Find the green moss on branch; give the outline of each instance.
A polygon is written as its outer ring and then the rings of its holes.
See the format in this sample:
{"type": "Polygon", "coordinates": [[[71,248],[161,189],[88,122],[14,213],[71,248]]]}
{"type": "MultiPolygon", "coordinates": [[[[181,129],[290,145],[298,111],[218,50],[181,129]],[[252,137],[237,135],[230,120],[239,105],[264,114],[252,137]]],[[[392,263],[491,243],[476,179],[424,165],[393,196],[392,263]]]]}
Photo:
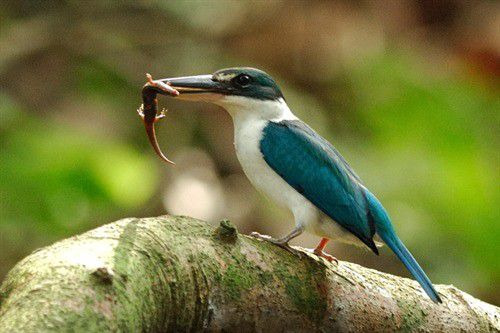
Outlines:
{"type": "Polygon", "coordinates": [[[240,234],[229,221],[223,221],[217,229],[204,222],[186,217],[163,216],[155,218],[127,219],[112,223],[37,251],[16,265],[0,287],[0,332],[23,331],[145,331],[152,332],[241,330],[246,331],[352,331],[362,332],[383,331],[494,331],[500,328],[498,308],[475,299],[451,286],[437,286],[445,304],[436,305],[429,301],[414,281],[385,274],[341,261],[337,267],[309,254],[301,259],[271,244],[240,234]]]}

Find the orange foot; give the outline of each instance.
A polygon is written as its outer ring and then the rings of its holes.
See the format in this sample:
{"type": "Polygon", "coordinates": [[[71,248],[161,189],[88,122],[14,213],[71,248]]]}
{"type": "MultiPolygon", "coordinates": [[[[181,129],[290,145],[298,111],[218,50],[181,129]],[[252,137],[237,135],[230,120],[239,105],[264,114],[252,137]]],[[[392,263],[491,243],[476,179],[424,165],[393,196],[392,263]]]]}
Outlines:
{"type": "Polygon", "coordinates": [[[321,250],[314,249],[313,253],[319,257],[325,258],[326,260],[330,262],[334,261],[337,265],[338,263],[338,259],[335,257],[321,250]]]}
{"type": "Polygon", "coordinates": [[[335,261],[338,265],[338,259],[333,256],[324,252],[323,250],[329,240],[330,239],[324,238],[323,237],[318,245],[312,252],[319,257],[325,258],[326,260],[330,262],[335,261]]]}

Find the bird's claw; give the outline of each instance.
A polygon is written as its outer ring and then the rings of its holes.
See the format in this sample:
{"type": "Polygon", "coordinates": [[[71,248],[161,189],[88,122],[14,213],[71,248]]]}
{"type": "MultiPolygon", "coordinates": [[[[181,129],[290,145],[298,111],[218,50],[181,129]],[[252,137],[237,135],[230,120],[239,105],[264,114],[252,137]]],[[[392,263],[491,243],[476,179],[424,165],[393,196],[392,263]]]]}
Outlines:
{"type": "Polygon", "coordinates": [[[323,258],[329,262],[335,262],[337,265],[338,263],[338,259],[335,257],[321,250],[319,250],[316,248],[314,249],[305,249],[309,252],[321,258],[323,258]]]}
{"type": "Polygon", "coordinates": [[[264,240],[269,241],[273,239],[271,236],[267,235],[263,235],[257,232],[252,232],[250,235],[250,236],[260,239],[264,240]]]}
{"type": "Polygon", "coordinates": [[[263,235],[257,232],[252,232],[250,235],[253,237],[267,241],[280,247],[297,256],[301,259],[303,257],[303,253],[301,253],[301,251],[296,249],[289,245],[287,241],[285,241],[278,239],[272,238],[271,236],[267,235],[263,235]]]}

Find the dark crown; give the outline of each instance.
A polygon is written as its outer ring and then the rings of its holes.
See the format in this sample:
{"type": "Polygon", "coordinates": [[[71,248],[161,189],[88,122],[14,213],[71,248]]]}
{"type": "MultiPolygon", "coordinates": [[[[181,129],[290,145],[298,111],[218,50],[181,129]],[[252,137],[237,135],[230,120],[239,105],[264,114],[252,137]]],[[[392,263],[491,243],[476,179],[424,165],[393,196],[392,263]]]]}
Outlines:
{"type": "Polygon", "coordinates": [[[230,68],[219,70],[213,74],[213,79],[223,85],[226,94],[231,95],[235,95],[248,97],[263,100],[276,100],[283,97],[281,90],[272,77],[263,71],[254,68],[244,67],[237,68],[230,68]]]}

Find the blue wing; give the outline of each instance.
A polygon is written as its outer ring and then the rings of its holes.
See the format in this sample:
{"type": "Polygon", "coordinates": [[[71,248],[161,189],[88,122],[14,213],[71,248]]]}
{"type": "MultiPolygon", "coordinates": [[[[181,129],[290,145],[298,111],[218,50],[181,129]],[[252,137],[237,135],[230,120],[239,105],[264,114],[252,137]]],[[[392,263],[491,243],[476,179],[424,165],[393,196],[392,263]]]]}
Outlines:
{"type": "Polygon", "coordinates": [[[357,237],[378,254],[378,251],[372,239],[375,232],[375,228],[367,200],[365,190],[358,177],[334,147],[305,124],[297,119],[292,121],[271,122],[264,128],[260,148],[265,160],[273,170],[277,173],[289,184],[323,212],[357,237]]]}
{"type": "Polygon", "coordinates": [[[346,229],[355,235],[378,255],[378,251],[373,241],[373,236],[376,231],[384,241],[395,253],[413,275],[434,302],[440,303],[441,299],[429,279],[411,254],[396,235],[386,211],[374,195],[365,188],[358,177],[339,153],[333,146],[300,120],[291,121],[271,122],[264,128],[260,148],[264,158],[271,168],[289,184],[322,211],[346,229]]]}

